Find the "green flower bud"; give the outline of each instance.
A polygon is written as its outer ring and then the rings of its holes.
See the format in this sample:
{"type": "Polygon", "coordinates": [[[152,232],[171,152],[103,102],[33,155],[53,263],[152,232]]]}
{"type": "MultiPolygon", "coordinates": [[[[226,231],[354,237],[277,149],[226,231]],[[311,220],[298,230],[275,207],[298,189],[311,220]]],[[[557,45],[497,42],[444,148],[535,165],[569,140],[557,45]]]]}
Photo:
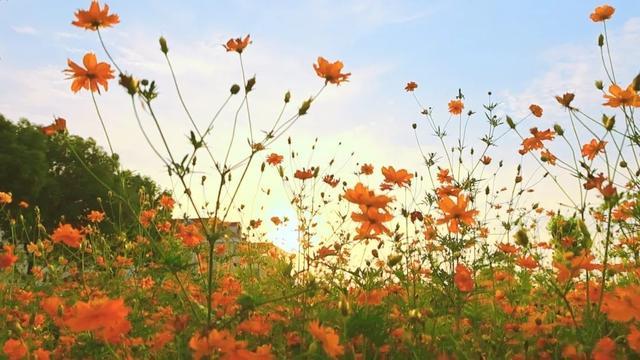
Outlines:
{"type": "Polygon", "coordinates": [[[231,94],[235,95],[236,94],[240,91],[240,86],[238,84],[234,84],[230,89],[231,94]]]}
{"type": "Polygon", "coordinates": [[[168,52],[169,51],[166,39],[165,38],[161,36],[159,39],[160,46],[161,52],[165,54],[165,56],[168,52]]]}

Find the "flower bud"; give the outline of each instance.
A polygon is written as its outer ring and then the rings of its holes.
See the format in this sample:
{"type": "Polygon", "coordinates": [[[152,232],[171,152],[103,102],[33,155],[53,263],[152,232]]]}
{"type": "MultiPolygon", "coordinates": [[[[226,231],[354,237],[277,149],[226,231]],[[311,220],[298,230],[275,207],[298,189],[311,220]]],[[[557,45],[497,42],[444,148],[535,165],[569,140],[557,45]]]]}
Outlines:
{"type": "Polygon", "coordinates": [[[230,89],[231,94],[233,95],[237,94],[240,90],[240,86],[237,84],[233,84],[231,88],[230,89]]]}
{"type": "Polygon", "coordinates": [[[387,264],[389,267],[393,267],[399,263],[402,259],[402,256],[398,254],[394,255],[390,255],[387,260],[387,264]]]}
{"type": "Polygon", "coordinates": [[[251,78],[247,81],[245,88],[245,92],[247,93],[251,91],[256,83],[256,81],[255,76],[251,78]]]}
{"type": "Polygon", "coordinates": [[[598,46],[601,47],[604,45],[604,37],[601,33],[598,38],[598,46]]]}
{"type": "Polygon", "coordinates": [[[529,242],[528,234],[527,233],[525,229],[521,228],[516,232],[514,236],[516,244],[517,244],[524,247],[528,246],[529,242]]]}
{"type": "Polygon", "coordinates": [[[633,80],[631,84],[633,88],[636,92],[639,92],[640,90],[640,72],[633,80]]]}
{"type": "Polygon", "coordinates": [[[556,132],[558,136],[562,136],[564,135],[564,131],[562,127],[558,124],[555,124],[553,127],[555,132],[556,132]]]}
{"type": "Polygon", "coordinates": [[[138,91],[138,81],[135,79],[130,75],[120,74],[120,78],[119,83],[121,85],[126,89],[128,94],[132,96],[134,96],[138,91]]]}
{"type": "Polygon", "coordinates": [[[628,165],[626,161],[622,160],[620,163],[620,167],[623,168],[627,168],[627,164],[628,165]]]}
{"type": "Polygon", "coordinates": [[[351,307],[349,301],[345,298],[347,297],[342,296],[342,297],[338,303],[338,306],[342,315],[345,317],[349,316],[349,315],[351,311],[351,307]]]}
{"type": "Polygon", "coordinates": [[[507,124],[508,124],[511,129],[515,129],[516,126],[513,120],[510,116],[507,116],[506,119],[507,124]]]}
{"type": "Polygon", "coordinates": [[[287,91],[285,94],[284,98],[284,102],[287,103],[289,103],[291,98],[291,94],[290,91],[287,91]]]}
{"type": "Polygon", "coordinates": [[[605,128],[607,131],[611,131],[613,128],[615,124],[615,115],[611,117],[609,117],[604,114],[603,113],[602,120],[603,124],[605,128]]]}
{"type": "Polygon", "coordinates": [[[603,81],[601,80],[596,80],[595,83],[595,87],[599,90],[603,90],[604,84],[603,86],[603,81]]]}
{"type": "Polygon", "coordinates": [[[169,51],[166,39],[162,36],[159,39],[159,41],[161,52],[165,54],[165,56],[168,52],[169,51]]]}
{"type": "Polygon", "coordinates": [[[304,101],[300,108],[299,107],[298,115],[301,116],[306,114],[311,105],[311,103],[313,99],[311,98],[307,99],[309,100],[304,101]]]}

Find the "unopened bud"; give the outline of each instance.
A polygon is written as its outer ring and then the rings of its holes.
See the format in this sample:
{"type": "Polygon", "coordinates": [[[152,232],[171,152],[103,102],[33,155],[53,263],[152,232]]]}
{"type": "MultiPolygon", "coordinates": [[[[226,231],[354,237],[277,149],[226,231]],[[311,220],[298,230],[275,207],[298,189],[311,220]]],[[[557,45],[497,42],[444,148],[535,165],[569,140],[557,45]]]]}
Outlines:
{"type": "Polygon", "coordinates": [[[168,47],[167,42],[165,38],[161,36],[159,39],[160,48],[162,53],[167,54],[169,50],[168,47]]]}
{"type": "Polygon", "coordinates": [[[604,126],[607,131],[611,131],[613,128],[615,124],[615,115],[611,117],[609,117],[603,114],[602,121],[604,126]]]}
{"type": "Polygon", "coordinates": [[[290,91],[287,91],[285,94],[284,98],[284,102],[287,103],[289,103],[291,98],[291,94],[290,91]]]}
{"type": "Polygon", "coordinates": [[[507,124],[508,124],[511,129],[515,129],[516,126],[513,120],[510,116],[507,116],[506,119],[507,124]]]}
{"type": "Polygon", "coordinates": [[[240,91],[240,86],[237,84],[233,84],[230,89],[231,94],[235,95],[236,94],[240,91]]]}
{"type": "Polygon", "coordinates": [[[602,80],[596,80],[595,82],[595,86],[598,90],[602,90],[604,86],[602,80]]]}
{"type": "Polygon", "coordinates": [[[245,92],[247,93],[251,91],[256,83],[256,81],[255,76],[251,78],[247,81],[247,83],[245,87],[245,92]]]}
{"type": "Polygon", "coordinates": [[[132,96],[136,94],[138,91],[138,81],[135,79],[130,75],[120,74],[120,78],[119,83],[121,85],[126,89],[128,94],[132,96]]]}
{"type": "Polygon", "coordinates": [[[564,131],[562,127],[558,124],[555,124],[553,128],[554,128],[554,130],[557,134],[558,136],[562,136],[564,135],[564,131]]]}
{"type": "Polygon", "coordinates": [[[598,46],[601,47],[604,45],[604,37],[601,33],[598,38],[598,46]]]}
{"type": "Polygon", "coordinates": [[[298,115],[301,116],[306,114],[311,105],[312,99],[312,98],[307,99],[309,100],[304,101],[300,108],[299,107],[298,115]]]}

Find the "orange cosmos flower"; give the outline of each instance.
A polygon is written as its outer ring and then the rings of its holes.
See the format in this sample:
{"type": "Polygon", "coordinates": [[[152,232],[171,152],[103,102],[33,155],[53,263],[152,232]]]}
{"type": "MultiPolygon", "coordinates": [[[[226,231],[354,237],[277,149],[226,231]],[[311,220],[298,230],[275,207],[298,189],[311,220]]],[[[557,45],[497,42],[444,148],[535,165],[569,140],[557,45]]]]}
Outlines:
{"type": "Polygon", "coordinates": [[[32,356],[33,355],[35,360],[50,360],[51,352],[43,349],[42,348],[38,348],[32,352],[32,356]]]}
{"type": "Polygon", "coordinates": [[[12,339],[8,339],[3,346],[3,351],[9,360],[19,360],[24,358],[27,356],[28,350],[25,344],[20,340],[12,339]]]}
{"type": "Polygon", "coordinates": [[[369,175],[373,174],[374,166],[370,164],[363,164],[360,170],[361,174],[368,175],[369,175]]]}
{"type": "Polygon", "coordinates": [[[252,43],[252,41],[250,41],[250,35],[247,35],[244,39],[238,38],[233,39],[233,38],[228,40],[227,43],[222,46],[227,50],[227,52],[234,51],[240,54],[241,54],[248,45],[252,43]]]}
{"type": "Polygon", "coordinates": [[[533,257],[529,256],[525,257],[521,257],[517,259],[516,263],[520,266],[529,269],[534,269],[538,267],[538,263],[537,262],[533,257]]]}
{"type": "Polygon", "coordinates": [[[352,220],[361,223],[360,227],[357,229],[358,235],[354,238],[357,239],[377,238],[378,235],[391,233],[390,231],[383,223],[392,220],[393,216],[385,210],[381,212],[376,208],[360,205],[360,213],[353,212],[351,215],[352,220]]]}
{"type": "Polygon", "coordinates": [[[83,236],[79,230],[74,228],[69,224],[61,224],[53,233],[51,236],[51,240],[55,243],[59,243],[61,242],[72,248],[79,248],[81,243],[83,240],[83,236]]]}
{"type": "Polygon", "coordinates": [[[474,287],[474,283],[471,274],[471,272],[464,264],[460,263],[456,266],[454,278],[454,282],[457,288],[462,292],[471,292],[474,287]]]}
{"type": "Polygon", "coordinates": [[[272,216],[270,220],[271,220],[273,224],[277,226],[281,224],[282,223],[281,219],[277,216],[272,216]]]}
{"type": "Polygon", "coordinates": [[[401,169],[396,171],[392,165],[388,167],[382,167],[381,171],[385,178],[384,181],[390,184],[394,184],[400,187],[403,187],[408,184],[411,185],[411,179],[413,178],[413,174],[409,174],[406,169],[401,169]]]}
{"type": "Polygon", "coordinates": [[[125,306],[123,299],[98,298],[87,302],[79,301],[65,313],[64,319],[64,323],[72,332],[80,332],[89,331],[98,337],[110,343],[118,343],[122,341],[123,335],[129,332],[131,328],[131,324],[127,319],[130,309],[125,306]]]}
{"type": "Polygon", "coordinates": [[[180,224],[178,231],[178,236],[182,241],[184,245],[191,248],[195,247],[204,241],[204,237],[201,234],[198,228],[195,224],[185,225],[180,224]]]}
{"type": "Polygon", "coordinates": [[[16,262],[18,258],[14,253],[14,246],[10,245],[4,245],[3,247],[4,251],[5,252],[0,254],[0,270],[2,270],[10,268],[16,262]]]}
{"type": "Polygon", "coordinates": [[[551,165],[556,165],[557,157],[549,151],[547,150],[543,150],[541,153],[541,160],[545,162],[547,162],[551,165]]]}
{"type": "Polygon", "coordinates": [[[483,156],[480,161],[485,165],[489,165],[491,163],[492,159],[491,157],[487,156],[483,156]]]}
{"type": "Polygon", "coordinates": [[[334,359],[344,354],[344,348],[339,342],[339,336],[333,328],[321,326],[317,320],[313,320],[315,321],[310,322],[308,328],[309,331],[314,338],[321,343],[326,354],[330,357],[334,359]]]}
{"type": "Polygon", "coordinates": [[[47,136],[51,136],[59,132],[63,132],[67,129],[66,126],[66,120],[63,118],[56,118],[53,124],[46,126],[41,128],[41,132],[45,135],[47,136]]]}
{"type": "Polygon", "coordinates": [[[175,200],[170,196],[166,194],[163,194],[160,199],[160,204],[164,209],[171,210],[173,209],[175,204],[175,200]]]}
{"type": "Polygon", "coordinates": [[[575,94],[571,93],[566,93],[561,96],[555,96],[556,100],[562,105],[567,108],[572,109],[571,104],[575,97],[575,94]]]}
{"type": "Polygon", "coordinates": [[[103,221],[105,216],[105,214],[104,212],[92,210],[87,216],[87,219],[91,222],[95,223],[99,223],[103,221]]]}
{"type": "Polygon", "coordinates": [[[593,160],[602,150],[603,152],[605,147],[607,143],[608,142],[602,140],[598,141],[596,139],[592,139],[588,144],[583,145],[581,152],[581,153],[583,157],[587,157],[589,160],[593,160]]]}
{"type": "Polygon", "coordinates": [[[462,100],[458,99],[454,99],[449,102],[448,105],[449,112],[453,115],[457,115],[461,114],[464,107],[462,100]]]}
{"type": "Polygon", "coordinates": [[[518,248],[515,246],[511,244],[507,243],[501,243],[497,245],[497,246],[499,250],[507,254],[514,254],[518,252],[518,248]]]}
{"type": "Polygon", "coordinates": [[[331,63],[322,57],[318,57],[317,64],[312,64],[315,70],[317,75],[325,79],[326,83],[330,83],[338,85],[344,81],[348,81],[348,77],[352,74],[348,73],[345,74],[341,73],[344,64],[340,61],[338,61],[331,63]]]}
{"type": "Polygon", "coordinates": [[[343,197],[348,201],[359,205],[363,205],[367,207],[380,208],[385,208],[392,199],[387,196],[383,195],[375,195],[373,191],[370,190],[360,182],[352,189],[347,189],[343,197]]]}
{"type": "Polygon", "coordinates": [[[640,331],[637,327],[633,326],[630,328],[630,332],[627,337],[627,341],[629,345],[629,347],[637,353],[640,353],[640,331]]]}
{"type": "Polygon", "coordinates": [[[271,165],[273,166],[277,165],[281,163],[283,159],[283,156],[275,153],[271,153],[267,158],[266,162],[271,165]]]}
{"type": "Polygon", "coordinates": [[[590,15],[591,20],[594,22],[601,22],[610,19],[613,14],[614,14],[615,10],[616,9],[611,6],[607,5],[603,5],[595,8],[593,12],[590,15]]]}
{"type": "Polygon", "coordinates": [[[540,106],[535,104],[531,104],[529,108],[529,109],[533,115],[539,118],[542,116],[543,110],[540,106]]]}
{"type": "Polygon", "coordinates": [[[12,201],[12,195],[11,193],[3,192],[0,191],[0,204],[10,204],[12,201]]]}
{"type": "Polygon", "coordinates": [[[324,182],[334,188],[339,184],[340,180],[341,179],[334,178],[334,175],[327,175],[323,177],[323,182],[324,182]]]}
{"type": "Polygon", "coordinates": [[[540,149],[544,147],[542,141],[548,141],[553,140],[555,136],[555,132],[549,129],[543,131],[539,131],[537,127],[535,127],[530,129],[530,132],[533,136],[529,138],[525,138],[522,142],[522,149],[520,149],[520,153],[524,155],[529,152],[536,149],[540,149]]]}
{"type": "Polygon", "coordinates": [[[451,183],[453,179],[454,178],[448,174],[450,173],[449,169],[439,168],[439,173],[438,171],[437,177],[438,181],[442,183],[451,183]]]}
{"type": "Polygon", "coordinates": [[[96,55],[92,53],[88,53],[82,58],[85,69],[69,59],[68,60],[68,64],[69,68],[63,71],[69,74],[68,79],[73,79],[71,90],[76,93],[83,88],[92,92],[96,92],[101,93],[98,86],[101,85],[106,92],[108,89],[108,80],[114,78],[113,71],[108,63],[104,62],[97,63],[96,55]]]}
{"type": "Polygon", "coordinates": [[[307,170],[303,168],[302,170],[297,170],[294,175],[294,177],[303,181],[304,181],[313,177],[313,168],[307,170]]]}
{"type": "Polygon", "coordinates": [[[151,221],[155,218],[157,211],[154,209],[150,209],[142,211],[139,217],[139,221],[144,228],[148,227],[151,223],[151,221]]]}
{"type": "Polygon", "coordinates": [[[418,86],[416,82],[411,81],[406,84],[405,89],[408,92],[413,92],[418,86]]]}
{"type": "Polygon", "coordinates": [[[609,100],[603,104],[610,107],[616,107],[625,106],[640,107],[640,97],[635,90],[633,84],[629,85],[624,91],[619,85],[614,84],[609,87],[609,94],[605,94],[604,97],[609,100]]]}
{"type": "Polygon", "coordinates": [[[608,337],[602,337],[596,344],[592,352],[592,358],[595,360],[615,360],[616,358],[615,352],[616,346],[615,341],[608,337]]]}
{"type": "Polygon", "coordinates": [[[625,287],[617,287],[612,292],[605,294],[604,298],[602,311],[607,314],[607,316],[610,321],[623,322],[636,321],[640,320],[640,287],[636,286],[629,286],[625,287]]]}
{"type": "Polygon", "coordinates": [[[459,232],[459,228],[460,222],[470,226],[474,224],[475,220],[474,217],[480,212],[477,210],[466,210],[468,203],[468,198],[460,194],[457,197],[457,203],[453,202],[450,197],[444,197],[440,199],[439,204],[440,209],[444,213],[444,217],[437,220],[438,224],[448,223],[448,228],[450,232],[457,233],[459,232]]]}
{"type": "Polygon", "coordinates": [[[104,28],[112,26],[120,22],[118,14],[109,14],[109,6],[105,4],[102,10],[97,0],[93,0],[88,10],[78,10],[75,14],[76,20],[71,23],[78,27],[83,28],[86,30],[97,30],[102,27],[104,28]]]}

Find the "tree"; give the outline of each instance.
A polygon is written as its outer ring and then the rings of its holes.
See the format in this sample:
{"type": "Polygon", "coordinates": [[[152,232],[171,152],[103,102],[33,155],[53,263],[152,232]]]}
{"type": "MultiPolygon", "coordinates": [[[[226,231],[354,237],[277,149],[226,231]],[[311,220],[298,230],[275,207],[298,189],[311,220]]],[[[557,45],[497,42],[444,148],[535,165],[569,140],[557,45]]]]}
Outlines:
{"type": "Polygon", "coordinates": [[[142,187],[151,200],[158,197],[159,188],[151,179],[138,175],[130,170],[120,170],[117,154],[112,158],[91,138],[87,139],[64,132],[49,136],[44,135],[40,128],[23,119],[16,124],[0,116],[0,191],[11,191],[15,200],[13,206],[17,207],[18,202],[25,201],[40,208],[41,222],[49,231],[63,220],[68,223],[78,223],[91,210],[103,210],[115,221],[105,223],[102,230],[107,232],[126,231],[137,225],[140,205],[138,193],[142,187]]]}

